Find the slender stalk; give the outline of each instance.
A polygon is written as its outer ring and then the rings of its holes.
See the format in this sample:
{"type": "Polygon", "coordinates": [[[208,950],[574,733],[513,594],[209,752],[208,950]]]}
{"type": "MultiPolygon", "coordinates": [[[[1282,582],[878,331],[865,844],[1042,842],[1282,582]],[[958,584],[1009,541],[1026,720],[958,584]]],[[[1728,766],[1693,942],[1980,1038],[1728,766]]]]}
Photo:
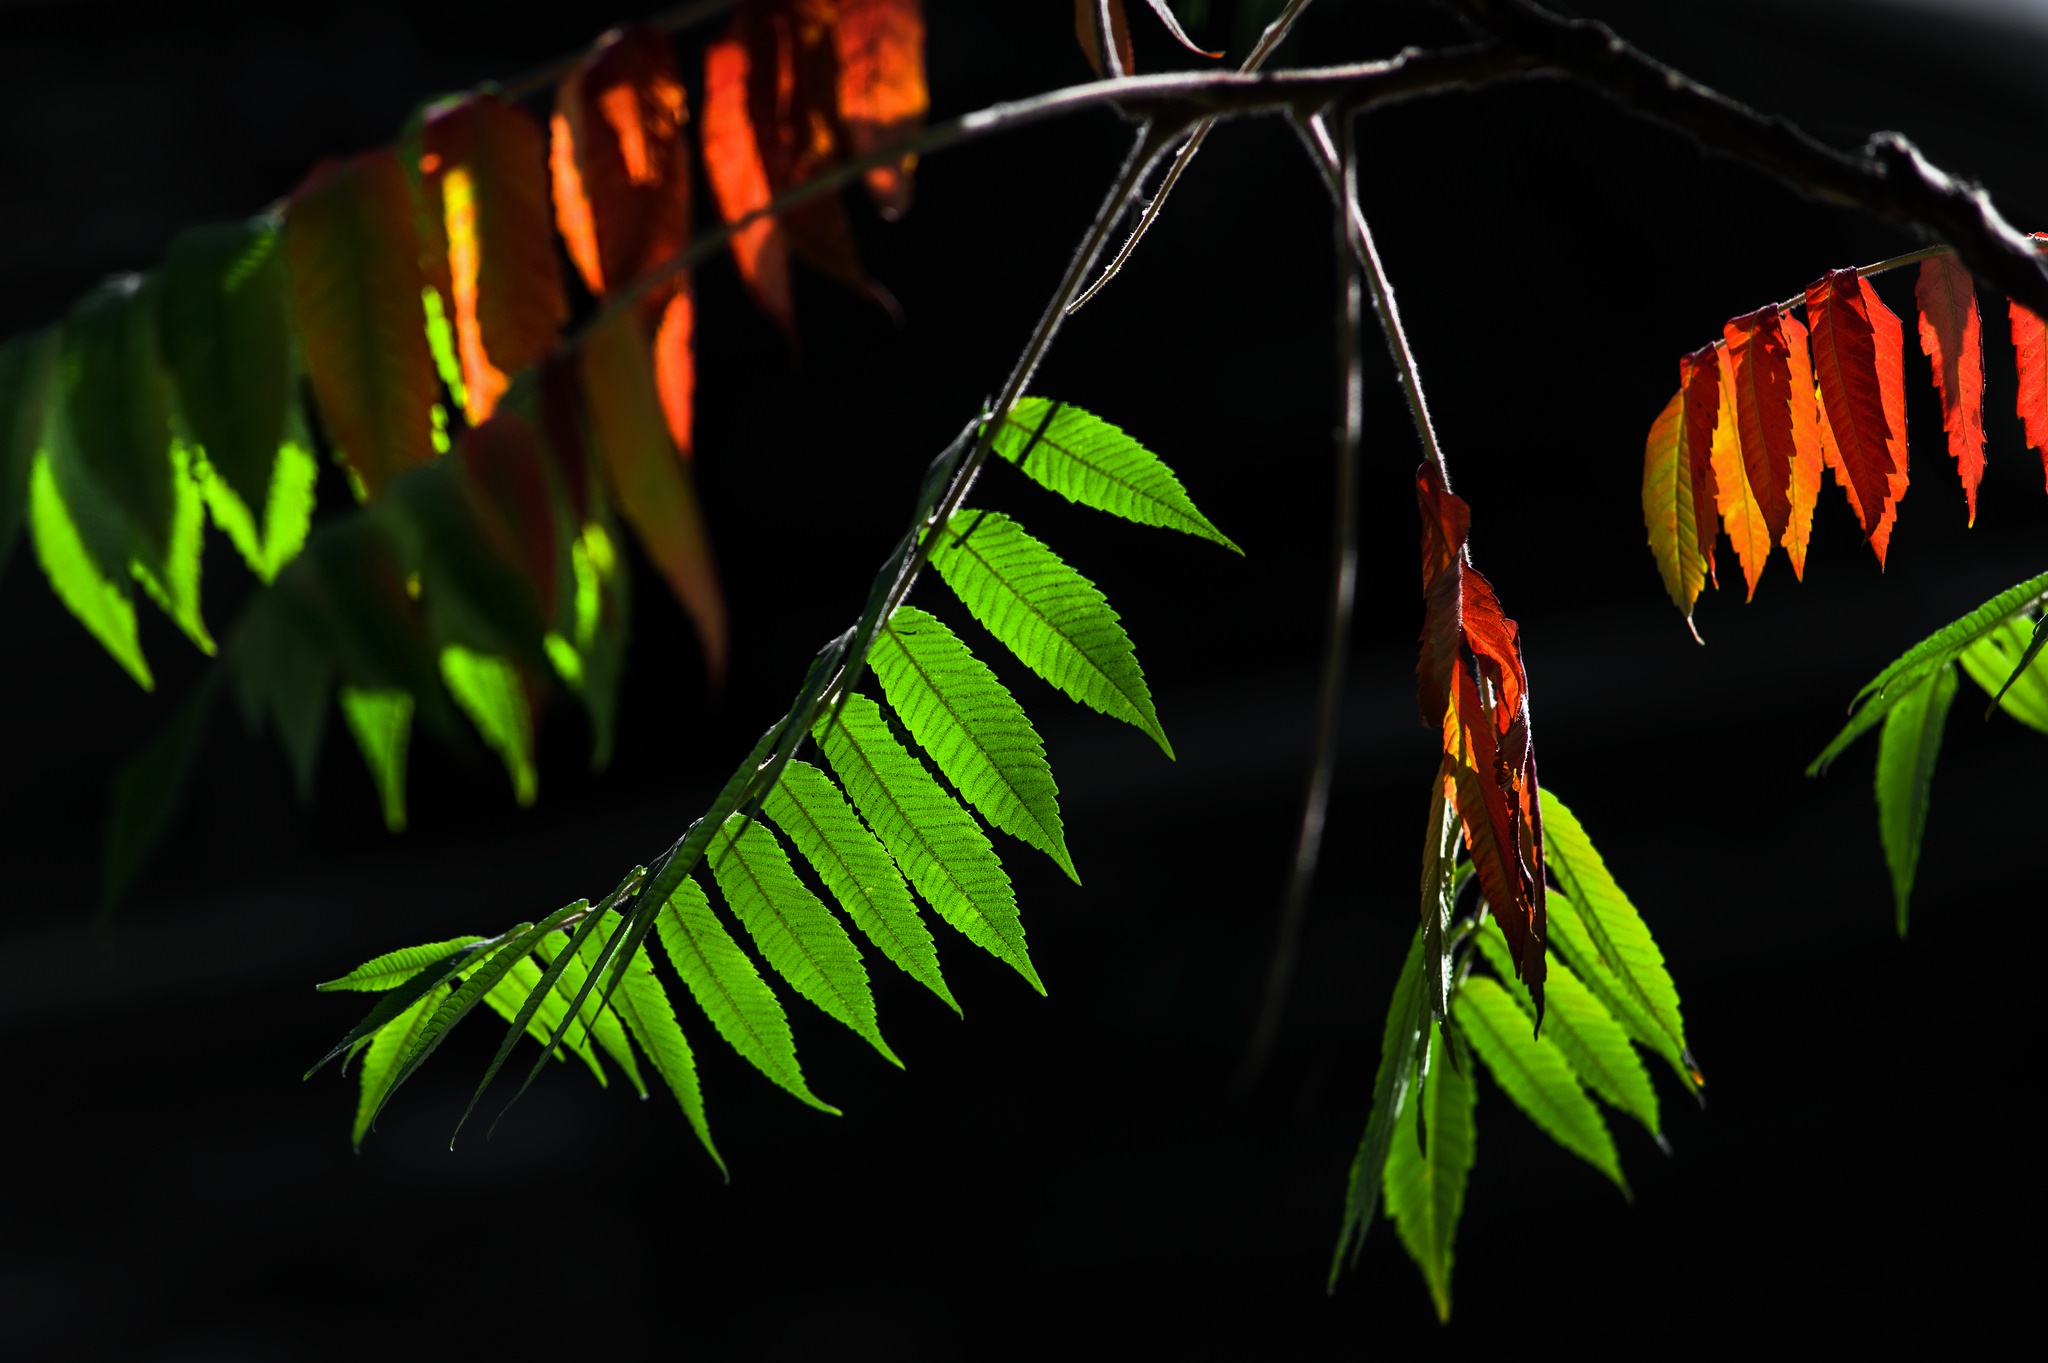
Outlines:
{"type": "Polygon", "coordinates": [[[1277,1038],[1298,960],[1308,897],[1320,857],[1336,763],[1343,691],[1354,610],[1357,559],[1356,486],[1363,417],[1363,384],[1360,339],[1363,287],[1342,212],[1333,217],[1337,262],[1343,281],[1336,331],[1342,390],[1342,422],[1337,443],[1336,490],[1332,514],[1332,565],[1313,762],[1298,829],[1296,848],[1257,1020],[1237,1077],[1239,1091],[1249,1090],[1263,1071],[1277,1038]]]}
{"type": "MultiPolygon", "coordinates": [[[[1929,259],[1941,256],[1954,256],[1954,250],[1946,245],[1934,245],[1858,267],[1857,272],[1860,277],[1869,278],[1929,259]]],[[[1803,292],[1776,303],[1776,310],[1782,313],[1803,305],[1806,297],[1803,292]]]]}
{"type": "MultiPolygon", "coordinates": [[[[1200,121],[1178,152],[1158,190],[1147,204],[1138,223],[1116,256],[1091,285],[1068,305],[1070,315],[1089,302],[1123,267],[1158,217],[1168,197],[1218,121],[1212,117],[1200,121]]],[[[1240,74],[1251,74],[1260,70],[1285,39],[1296,20],[1313,0],[1291,0],[1286,9],[1264,30],[1260,39],[1239,69],[1240,74]]]]}

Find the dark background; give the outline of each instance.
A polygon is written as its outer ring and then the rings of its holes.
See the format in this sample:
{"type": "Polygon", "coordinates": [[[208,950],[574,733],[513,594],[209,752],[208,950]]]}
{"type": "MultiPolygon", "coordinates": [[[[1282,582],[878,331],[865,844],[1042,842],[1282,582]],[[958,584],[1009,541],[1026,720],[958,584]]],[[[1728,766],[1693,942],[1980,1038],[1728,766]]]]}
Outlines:
{"type": "MultiPolygon", "coordinates": [[[[874,981],[900,1074],[803,1002],[790,1005],[808,1075],[842,1120],[791,1103],[685,1012],[732,1185],[722,1187],[676,1109],[553,1067],[493,1140],[445,1137],[497,1034],[465,1027],[351,1155],[352,1082],[297,1077],[361,1006],[309,988],[384,948],[498,927],[603,887],[666,844],[790,695],[807,654],[854,615],[930,456],[1000,381],[1126,145],[1113,116],[1097,113],[928,160],[904,223],[854,210],[867,266],[903,303],[903,328],[813,275],[799,280],[800,355],[750,309],[724,259],[700,272],[700,478],[734,615],[733,676],[710,698],[684,617],[642,565],[618,759],[597,777],[574,709],[549,714],[538,808],[518,813],[496,768],[415,745],[409,833],[386,836],[358,760],[333,725],[313,806],[296,805],[280,748],[219,721],[173,838],[128,906],[96,927],[96,858],[110,773],[163,722],[204,666],[158,615],[143,612],[158,694],[139,695],[52,597],[23,547],[0,575],[5,901],[0,911],[0,1042],[9,1057],[0,1207],[0,1353],[206,1359],[427,1353],[468,1333],[487,1347],[568,1345],[596,1331],[719,1356],[844,1340],[914,1352],[1001,1354],[1087,1343],[1317,1355],[1387,1343],[1597,1339],[1630,1345],[1991,1327],[2017,1316],[2042,1182],[2023,1140],[2041,737],[1960,697],[1938,775],[1911,940],[1897,941],[1869,792],[1870,742],[1817,783],[1800,775],[1858,685],[1905,645],[2042,566],[2042,466],[2019,438],[2002,306],[1986,307],[1990,469],[1970,532],[1921,358],[1907,345],[1915,477],[1882,575],[1830,483],[1803,586],[1778,557],[1746,608],[1731,553],[1691,643],[1642,547],[1639,458],[1681,352],[1824,271],[1916,245],[1887,224],[1815,205],[1567,84],[1547,80],[1413,103],[1363,121],[1364,197],[1404,303],[1480,563],[1523,625],[1544,778],[1573,805],[1667,951],[1712,1100],[1702,1112],[1660,1078],[1672,1158],[1617,1120],[1633,1206],[1484,1087],[1448,1333],[1386,1224],[1333,1299],[1321,1287],[1393,977],[1408,935],[1432,737],[1413,722],[1415,440],[1376,338],[1369,335],[1359,615],[1332,829],[1278,1053],[1252,1092],[1233,1089],[1273,933],[1309,753],[1336,416],[1328,203],[1288,135],[1272,122],[1223,128],[1133,264],[1062,336],[1036,387],[1109,416],[1163,454],[1246,556],[1075,510],[998,467],[981,488],[1100,583],[1125,617],[1181,758],[1003,668],[1046,736],[1085,890],[1024,850],[1009,858],[1048,999],[941,929],[963,1023],[886,965],[874,981]]],[[[104,272],[150,266],[181,225],[253,211],[291,188],[318,157],[387,140],[422,96],[524,71],[628,15],[577,5],[369,0],[339,8],[13,0],[0,4],[0,335],[45,323],[104,272]]],[[[1581,6],[1696,76],[1845,145],[1897,126],[1949,169],[1983,178],[2019,225],[2048,225],[2048,21],[2022,5],[1613,1],[1581,6]]],[[[1086,78],[1064,0],[995,7],[933,0],[930,57],[936,115],[1086,78]]],[[[1440,11],[1321,0],[1287,60],[1334,62],[1459,37],[1440,11]]],[[[218,538],[207,557],[208,617],[220,633],[250,585],[218,538]]],[[[1909,273],[1878,284],[1911,329],[1909,273]]],[[[1141,66],[1178,61],[1141,23],[1141,66]]],[[[972,628],[931,585],[917,599],[972,628]]]]}

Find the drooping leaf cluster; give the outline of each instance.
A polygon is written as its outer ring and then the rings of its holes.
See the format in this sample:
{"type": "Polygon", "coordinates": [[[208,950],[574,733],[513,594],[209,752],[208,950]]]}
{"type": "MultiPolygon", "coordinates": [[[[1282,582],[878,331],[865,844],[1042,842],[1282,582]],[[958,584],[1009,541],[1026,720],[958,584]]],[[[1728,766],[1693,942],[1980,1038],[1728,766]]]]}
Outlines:
{"type": "MultiPolygon", "coordinates": [[[[805,1079],[776,979],[864,1039],[891,1063],[902,1064],[881,1034],[865,949],[870,947],[958,1011],[925,911],[1045,990],[1028,950],[1011,880],[986,829],[998,829],[1041,851],[1077,880],[1044,747],[1020,701],[959,634],[936,616],[907,603],[873,614],[826,651],[786,722],[769,733],[679,845],[595,906],[581,900],[532,925],[383,955],[324,987],[391,991],[327,1058],[366,1051],[354,1138],[358,1143],[390,1096],[479,1003],[491,1005],[511,1026],[476,1095],[479,1099],[524,1033],[541,1044],[541,1058],[576,1056],[602,1079],[606,1056],[645,1094],[629,1038],[668,1085],[714,1159],[693,1059],[676,1014],[685,993],[728,1046],[800,1101],[832,1113],[805,1079]],[[854,690],[855,672],[835,669],[860,644],[883,699],[854,690]],[[657,937],[683,991],[660,980],[644,942],[657,937]],[[808,734],[823,764],[799,761],[792,738],[808,734]]],[[[937,520],[930,482],[904,553],[924,553],[969,615],[1026,667],[1083,704],[1143,729],[1170,753],[1148,686],[1116,613],[1093,584],[1006,514],[962,507],[937,520]]],[[[956,450],[977,437],[1039,484],[1083,505],[1230,544],[1190,502],[1176,476],[1140,443],[1092,415],[1047,399],[1025,398],[999,420],[969,428],[956,450]]],[[[891,584],[902,563],[892,559],[876,582],[891,584]]]]}
{"type": "MultiPolygon", "coordinates": [[[[393,146],[323,163],[277,209],[254,220],[187,231],[158,270],[103,285],[52,328],[0,347],[0,556],[23,520],[53,591],[140,685],[153,685],[134,602],[138,587],[205,653],[217,651],[200,604],[200,556],[209,520],[269,586],[226,637],[227,689],[210,682],[127,778],[111,838],[109,890],[118,891],[148,850],[132,834],[162,828],[214,696],[233,690],[250,724],[275,727],[304,790],[334,705],[360,745],[392,828],[405,824],[404,764],[413,720],[466,744],[456,713],[502,758],[521,804],[535,796],[534,723],[551,698],[566,691],[588,709],[599,763],[610,753],[628,610],[618,533],[629,528],[694,622],[714,681],[726,666],[725,604],[691,473],[695,326],[688,272],[678,267],[692,234],[691,108],[669,37],[641,24],[607,33],[555,83],[547,119],[489,88],[425,106],[393,146]],[[337,462],[361,508],[311,529],[321,448],[337,462]],[[589,298],[577,305],[557,261],[565,254],[589,298]]],[[[701,126],[706,175],[728,223],[761,211],[772,195],[916,131],[927,109],[920,0],[743,0],[707,52],[701,126]]],[[[825,195],[786,215],[751,221],[730,242],[745,279],[768,313],[793,332],[788,250],[865,290],[841,201],[825,195]]],[[[908,206],[909,161],[872,171],[867,186],[888,217],[908,206]]]]}
{"type": "MultiPolygon", "coordinates": [[[[1704,585],[1717,580],[1716,553],[1722,530],[1731,541],[1751,598],[1771,553],[1781,545],[1801,578],[1824,470],[1831,470],[1872,550],[1883,564],[1908,475],[1902,324],[1872,288],[1868,276],[1917,259],[1918,337],[1942,405],[1944,427],[1973,525],[1985,465],[1984,360],[1978,303],[1971,275],[1944,248],[1867,268],[1833,270],[1807,286],[1801,298],[1728,320],[1721,339],[1680,358],[1679,387],[1651,427],[1646,446],[1642,499],[1651,550],[1668,593],[1690,624],[1694,605],[1704,585]]],[[[2008,302],[2019,387],[2016,407],[2027,440],[2048,465],[2048,329],[2030,309],[2008,302]]]]}
{"type": "Polygon", "coordinates": [[[1344,1217],[1330,1272],[1331,1286],[1356,1257],[1381,1206],[1422,1275],[1440,1319],[1449,1319],[1456,1232],[1476,1151],[1477,1068],[1548,1136],[1630,1194],[1601,1105],[1634,1119],[1664,1149],[1658,1096],[1638,1048],[1666,1061],[1687,1089],[1698,1095],[1704,1082],[1687,1046],[1676,988],[1638,911],[1617,885],[1572,812],[1544,789],[1551,928],[1542,1003],[1517,976],[1529,974],[1466,861],[1454,866],[1454,824],[1442,822],[1441,790],[1433,804],[1428,846],[1443,849],[1437,904],[1427,902],[1437,864],[1425,853],[1425,906],[1389,1004],[1367,1124],[1350,1172],[1344,1217]],[[1443,912],[1449,971],[1443,1015],[1431,1016],[1431,918],[1443,912]],[[1456,902],[1475,880],[1483,895],[1461,915],[1456,902]]]}

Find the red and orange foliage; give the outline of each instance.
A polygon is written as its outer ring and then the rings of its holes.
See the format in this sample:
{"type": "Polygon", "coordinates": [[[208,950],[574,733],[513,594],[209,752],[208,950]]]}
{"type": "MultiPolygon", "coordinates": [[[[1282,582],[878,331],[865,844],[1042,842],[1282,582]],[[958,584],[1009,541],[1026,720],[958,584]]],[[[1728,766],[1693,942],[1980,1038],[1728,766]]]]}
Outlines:
{"type": "MultiPolygon", "coordinates": [[[[1798,577],[1803,575],[1822,468],[1831,469],[1881,566],[1885,560],[1900,501],[1908,486],[1902,325],[1863,276],[1912,261],[1831,271],[1808,286],[1799,300],[1728,320],[1721,340],[1680,359],[1680,388],[1654,423],[1646,441],[1643,504],[1650,546],[1668,593],[1689,621],[1700,589],[1715,578],[1716,516],[1733,543],[1751,598],[1772,548],[1783,545],[1798,577]]],[[[1922,259],[1916,284],[1919,340],[1942,402],[1944,428],[1973,525],[1985,466],[1981,321],[1971,276],[1945,252],[1922,259]]],[[[2017,304],[2010,306],[2020,388],[2018,407],[2028,442],[2048,459],[2048,327],[2017,304]]]]}
{"type": "MultiPolygon", "coordinates": [[[[860,157],[912,137],[922,128],[930,103],[923,62],[924,26],[920,0],[842,0],[835,36],[838,67],[838,110],[852,156],[860,157]]],[[[916,157],[909,156],[865,171],[865,184],[882,217],[893,220],[908,209],[916,157]]]]}
{"type": "Polygon", "coordinates": [[[1539,787],[1531,737],[1527,681],[1516,622],[1506,617],[1491,583],[1469,561],[1470,506],[1449,492],[1436,465],[1426,462],[1417,471],[1417,494],[1422,523],[1421,560],[1425,616],[1417,673],[1419,713],[1425,727],[1441,730],[1444,797],[1457,813],[1483,894],[1507,938],[1518,970],[1542,1014],[1547,929],[1539,787]]]}
{"type": "Polygon", "coordinates": [[[290,274],[294,320],[312,387],[330,438],[365,495],[374,496],[397,474],[432,461],[435,373],[424,330],[423,285],[411,195],[405,171],[393,151],[379,150],[319,165],[287,202],[281,236],[290,274]]]}

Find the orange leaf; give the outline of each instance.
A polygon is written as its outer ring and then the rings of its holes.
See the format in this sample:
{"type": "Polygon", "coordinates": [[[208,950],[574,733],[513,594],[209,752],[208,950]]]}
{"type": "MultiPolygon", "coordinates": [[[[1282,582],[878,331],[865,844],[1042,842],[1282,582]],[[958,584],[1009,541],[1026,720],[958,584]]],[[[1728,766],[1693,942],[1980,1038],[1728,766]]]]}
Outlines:
{"type": "Polygon", "coordinates": [[[1646,442],[1642,499],[1649,544],[1670,598],[1685,615],[1690,629],[1692,608],[1705,582],[1706,572],[1698,551],[1698,539],[1692,503],[1692,479],[1682,412],[1682,393],[1674,393],[1653,424],[1646,442]]]}
{"type": "Polygon", "coordinates": [[[1978,492],[1985,466],[1982,415],[1984,376],[1980,317],[1972,277],[1952,256],[1934,256],[1922,262],[1916,283],[1916,300],[1919,308],[1918,329],[1921,348],[1931,363],[1934,381],[1942,399],[1944,428],[1966,497],[1969,524],[1974,525],[1978,492]]]}
{"type": "MultiPolygon", "coordinates": [[[[853,156],[863,156],[879,148],[910,137],[922,128],[929,105],[924,58],[925,30],[921,0],[843,0],[834,32],[838,67],[838,111],[853,156]]],[[[915,156],[906,156],[898,163],[872,168],[865,173],[865,184],[883,217],[894,221],[909,207],[915,156]]]]}
{"type": "Polygon", "coordinates": [[[319,165],[292,196],[285,210],[283,244],[290,273],[295,324],[319,408],[329,434],[365,496],[375,496],[394,475],[433,459],[431,414],[437,378],[427,342],[415,224],[405,172],[392,151],[381,150],[319,165]]]}
{"type": "Polygon", "coordinates": [[[621,512],[695,624],[714,685],[723,679],[727,652],[725,608],[699,502],[688,470],[671,445],[643,330],[635,311],[617,313],[588,337],[579,360],[589,439],[610,479],[621,512]]]}
{"type": "Polygon", "coordinates": [[[439,203],[447,238],[456,338],[462,363],[467,415],[472,424],[486,421],[509,384],[509,375],[535,362],[550,346],[568,313],[550,227],[546,148],[539,124],[525,109],[488,94],[472,96],[432,112],[422,133],[424,184],[430,201],[439,203]]]}
{"type": "Polygon", "coordinates": [[[1854,269],[1834,270],[1806,288],[1806,301],[1813,359],[1828,430],[1833,437],[1838,469],[1865,534],[1882,563],[1897,496],[1904,490],[1902,329],[1854,269]],[[1895,408],[1899,425],[1891,424],[1895,408]]]}
{"type": "Polygon", "coordinates": [[[1747,584],[1747,600],[1752,600],[1773,543],[1773,531],[1750,478],[1738,429],[1737,386],[1727,348],[1717,347],[1720,404],[1710,450],[1716,488],[1717,506],[1747,584]]]}
{"type": "Polygon", "coordinates": [[[691,228],[689,142],[683,134],[689,113],[669,40],[644,23],[608,33],[557,86],[551,160],[556,219],[571,256],[590,290],[599,296],[628,283],[684,248],[691,228]]]}
{"type": "Polygon", "coordinates": [[[1110,74],[1129,75],[1135,72],[1127,20],[1121,0],[1075,0],[1075,26],[1076,36],[1089,65],[1099,78],[1110,74]],[[1113,53],[1119,68],[1116,72],[1105,72],[1099,32],[1104,8],[1107,12],[1112,36],[1113,53]]]}
{"type": "Polygon", "coordinates": [[[471,506],[493,550],[532,585],[542,620],[554,620],[558,597],[556,527],[545,457],[531,426],[507,408],[466,432],[456,450],[457,467],[471,506]]]}
{"type": "Polygon", "coordinates": [[[1724,379],[1731,379],[1741,460],[1750,491],[1761,510],[1772,542],[1782,539],[1789,523],[1791,470],[1794,458],[1789,361],[1779,311],[1772,305],[1724,324],[1727,363],[1723,368],[1724,379]]]}
{"type": "Polygon", "coordinates": [[[2018,381],[2017,414],[2022,421],[2028,445],[2043,454],[2044,470],[2048,470],[2048,324],[2039,316],[2018,303],[2008,302],[2018,381]]]}
{"type": "MultiPolygon", "coordinates": [[[[766,207],[773,195],[749,105],[752,61],[738,15],[726,34],[707,46],[702,136],[706,172],[724,220],[733,223],[766,207]]],[[[788,238],[775,218],[762,218],[737,229],[730,242],[742,280],[760,308],[788,334],[795,334],[788,238]]]]}
{"type": "Polygon", "coordinates": [[[1788,396],[1793,451],[1789,485],[1789,517],[1782,541],[1797,577],[1803,581],[1803,568],[1824,464],[1818,396],[1812,370],[1807,328],[1799,319],[1784,314],[1780,319],[1788,373],[1788,396]]]}
{"type": "Polygon", "coordinates": [[[1719,362],[1716,347],[1710,345],[1680,359],[1680,379],[1686,460],[1691,482],[1691,503],[1694,515],[1697,553],[1708,579],[1717,587],[1716,548],[1718,539],[1716,478],[1710,455],[1720,410],[1719,362]]]}
{"type": "Polygon", "coordinates": [[[668,428],[677,450],[687,462],[693,455],[694,370],[693,335],[694,324],[693,301],[685,278],[664,306],[656,331],[653,360],[658,392],[668,428]]]}

